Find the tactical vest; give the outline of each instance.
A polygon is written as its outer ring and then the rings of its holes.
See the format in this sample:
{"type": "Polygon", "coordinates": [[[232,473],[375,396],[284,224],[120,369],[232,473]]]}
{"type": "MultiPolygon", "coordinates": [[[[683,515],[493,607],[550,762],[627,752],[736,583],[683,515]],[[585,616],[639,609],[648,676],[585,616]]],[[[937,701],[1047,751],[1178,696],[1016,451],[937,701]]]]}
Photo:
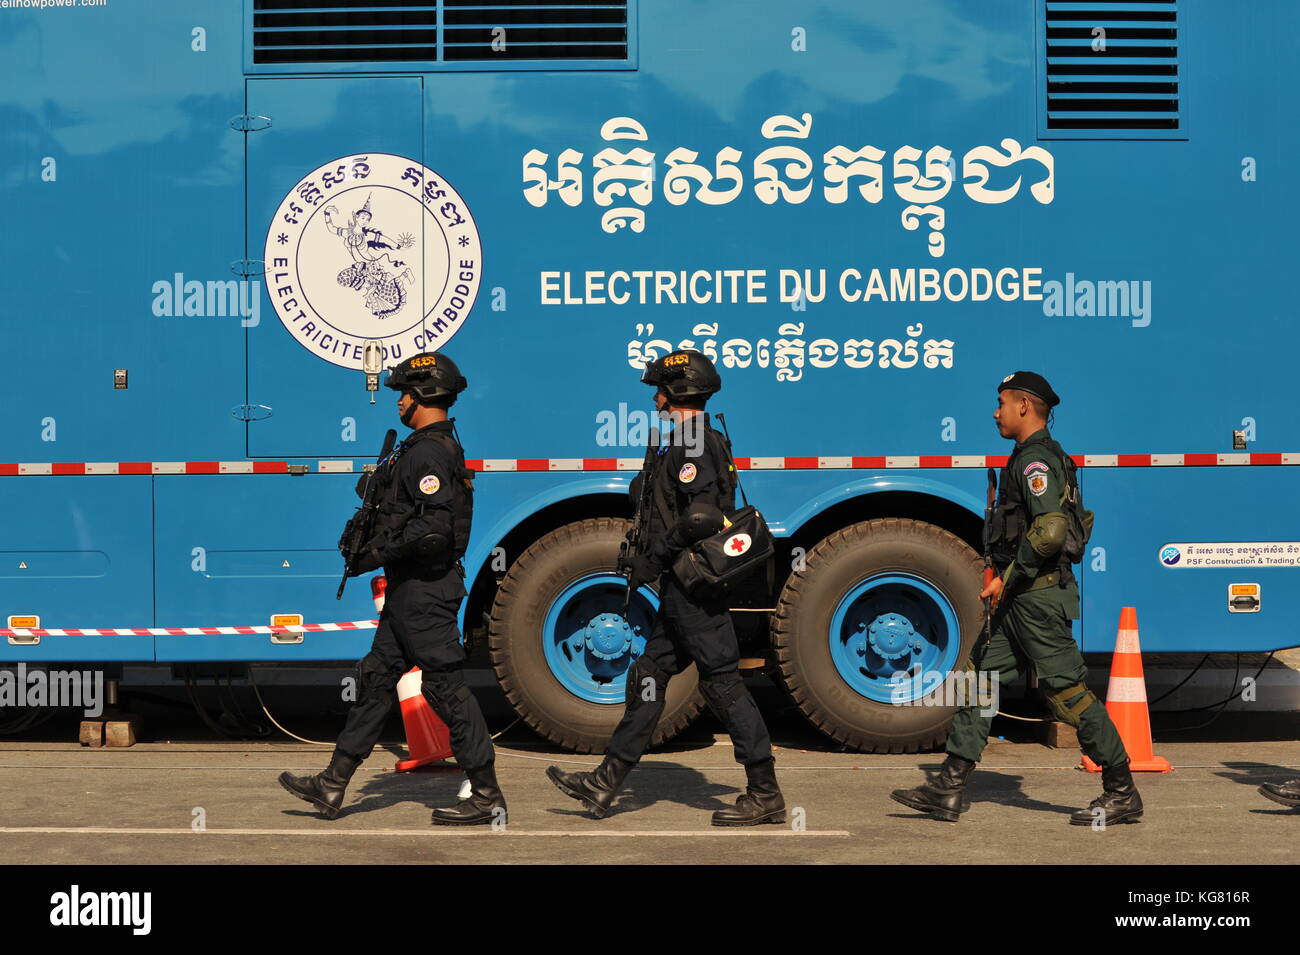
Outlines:
{"type": "MultiPolygon", "coordinates": [[[[667,469],[668,453],[664,451],[657,456],[654,463],[653,488],[654,509],[651,518],[651,533],[656,536],[668,533],[686,508],[688,499],[667,469]]],[[[735,491],[737,480],[730,445],[725,436],[707,425],[704,431],[704,453],[710,456],[719,477],[719,492],[714,500],[708,502],[727,515],[735,511],[735,491]]]]}
{"type": "Polygon", "coordinates": [[[1021,456],[1033,445],[1040,444],[1060,460],[1067,488],[1059,507],[1067,519],[1066,541],[1058,555],[1057,568],[1064,583],[1073,577],[1071,565],[1081,561],[1092,527],[1092,512],[1084,510],[1077,480],[1077,465],[1060,444],[1050,437],[1037,437],[1025,443],[1010,456],[1000,475],[997,502],[990,518],[989,539],[993,562],[998,569],[1004,568],[1014,560],[1022,539],[1029,529],[1031,523],[1018,476],[1021,456]]]}
{"type": "Polygon", "coordinates": [[[466,467],[463,449],[448,431],[425,428],[407,437],[381,465],[377,476],[381,483],[378,495],[379,506],[374,535],[381,540],[390,539],[400,533],[410,519],[423,512],[425,502],[411,500],[397,477],[398,463],[402,456],[421,440],[434,440],[439,442],[450,452],[453,463],[453,473],[451,482],[452,498],[450,511],[451,563],[460,560],[466,552],[471,532],[473,509],[473,484],[474,472],[466,467]]]}

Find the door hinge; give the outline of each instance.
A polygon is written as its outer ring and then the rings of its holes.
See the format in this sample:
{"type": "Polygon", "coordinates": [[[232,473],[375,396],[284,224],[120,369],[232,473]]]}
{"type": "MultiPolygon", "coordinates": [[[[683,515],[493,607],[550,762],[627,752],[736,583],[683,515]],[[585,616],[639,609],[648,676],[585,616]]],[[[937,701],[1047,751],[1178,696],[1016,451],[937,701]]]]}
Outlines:
{"type": "Polygon", "coordinates": [[[244,404],[232,408],[231,411],[232,416],[239,420],[246,421],[260,420],[272,416],[272,408],[264,405],[258,405],[244,404]]]}
{"type": "Polygon", "coordinates": [[[244,114],[235,116],[228,121],[231,128],[241,132],[249,132],[262,130],[268,128],[272,125],[271,117],[244,114]]]}
{"type": "Polygon", "coordinates": [[[230,263],[230,270],[235,274],[245,278],[255,275],[261,275],[266,273],[265,261],[260,259],[245,259],[234,261],[230,263]]]}

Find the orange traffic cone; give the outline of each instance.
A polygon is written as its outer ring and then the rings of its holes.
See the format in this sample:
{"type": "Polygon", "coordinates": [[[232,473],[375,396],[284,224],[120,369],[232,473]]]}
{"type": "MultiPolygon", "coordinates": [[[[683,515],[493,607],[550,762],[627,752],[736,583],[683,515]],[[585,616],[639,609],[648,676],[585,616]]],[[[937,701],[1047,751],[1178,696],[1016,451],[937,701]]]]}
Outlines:
{"type": "MultiPolygon", "coordinates": [[[[1136,609],[1130,606],[1122,609],[1106,699],[1106,708],[1120,735],[1130,759],[1130,771],[1169,772],[1172,768],[1168,760],[1154,754],[1151,734],[1143,667],[1140,650],[1136,609]]],[[[1089,772],[1099,773],[1102,768],[1085,755],[1082,763],[1089,772]]]]}
{"type": "Polygon", "coordinates": [[[407,772],[446,759],[452,755],[449,729],[438,717],[423,695],[421,687],[422,675],[418,668],[413,668],[398,681],[397,690],[411,758],[397,762],[395,768],[396,772],[407,772]]]}
{"type": "MultiPolygon", "coordinates": [[[[448,728],[436,715],[423,695],[421,670],[413,668],[398,681],[397,690],[410,753],[409,759],[399,761],[394,768],[399,772],[407,772],[445,759],[452,755],[449,742],[450,736],[448,728]]],[[[377,575],[371,579],[372,596],[377,611],[382,614],[385,602],[387,582],[385,575],[377,575]]]]}

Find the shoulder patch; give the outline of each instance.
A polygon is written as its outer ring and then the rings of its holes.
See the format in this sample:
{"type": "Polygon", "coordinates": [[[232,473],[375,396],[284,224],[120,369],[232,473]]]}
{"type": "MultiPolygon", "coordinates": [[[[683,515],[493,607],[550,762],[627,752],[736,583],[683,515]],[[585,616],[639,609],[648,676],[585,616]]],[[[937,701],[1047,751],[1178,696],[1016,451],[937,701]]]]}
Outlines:
{"type": "Polygon", "coordinates": [[[1047,488],[1048,482],[1046,473],[1035,471],[1029,478],[1028,482],[1030,491],[1034,496],[1039,497],[1043,495],[1047,488]]]}
{"type": "Polygon", "coordinates": [[[697,474],[697,469],[695,464],[688,462],[682,466],[677,477],[681,483],[691,483],[695,478],[697,474]]]}
{"type": "Polygon", "coordinates": [[[437,493],[441,486],[439,478],[434,474],[429,474],[420,479],[418,486],[421,492],[427,495],[432,495],[437,493]]]}
{"type": "Polygon", "coordinates": [[[1027,477],[1037,471],[1048,472],[1051,470],[1046,463],[1039,461],[1034,461],[1025,467],[1023,474],[1027,477]]]}

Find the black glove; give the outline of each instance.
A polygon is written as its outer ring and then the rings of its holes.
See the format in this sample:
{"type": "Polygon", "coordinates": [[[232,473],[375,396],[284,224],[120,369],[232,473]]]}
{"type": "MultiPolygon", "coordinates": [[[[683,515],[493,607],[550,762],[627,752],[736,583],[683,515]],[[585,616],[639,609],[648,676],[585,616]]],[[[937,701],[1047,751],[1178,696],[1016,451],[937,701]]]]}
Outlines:
{"type": "Polygon", "coordinates": [[[365,550],[358,554],[353,564],[351,576],[358,576],[380,568],[383,564],[383,560],[378,550],[373,546],[367,546],[365,550]]]}
{"type": "Polygon", "coordinates": [[[630,572],[629,583],[630,587],[635,590],[644,584],[656,581],[663,571],[662,566],[656,561],[648,557],[637,554],[631,554],[623,562],[630,572]]]}

